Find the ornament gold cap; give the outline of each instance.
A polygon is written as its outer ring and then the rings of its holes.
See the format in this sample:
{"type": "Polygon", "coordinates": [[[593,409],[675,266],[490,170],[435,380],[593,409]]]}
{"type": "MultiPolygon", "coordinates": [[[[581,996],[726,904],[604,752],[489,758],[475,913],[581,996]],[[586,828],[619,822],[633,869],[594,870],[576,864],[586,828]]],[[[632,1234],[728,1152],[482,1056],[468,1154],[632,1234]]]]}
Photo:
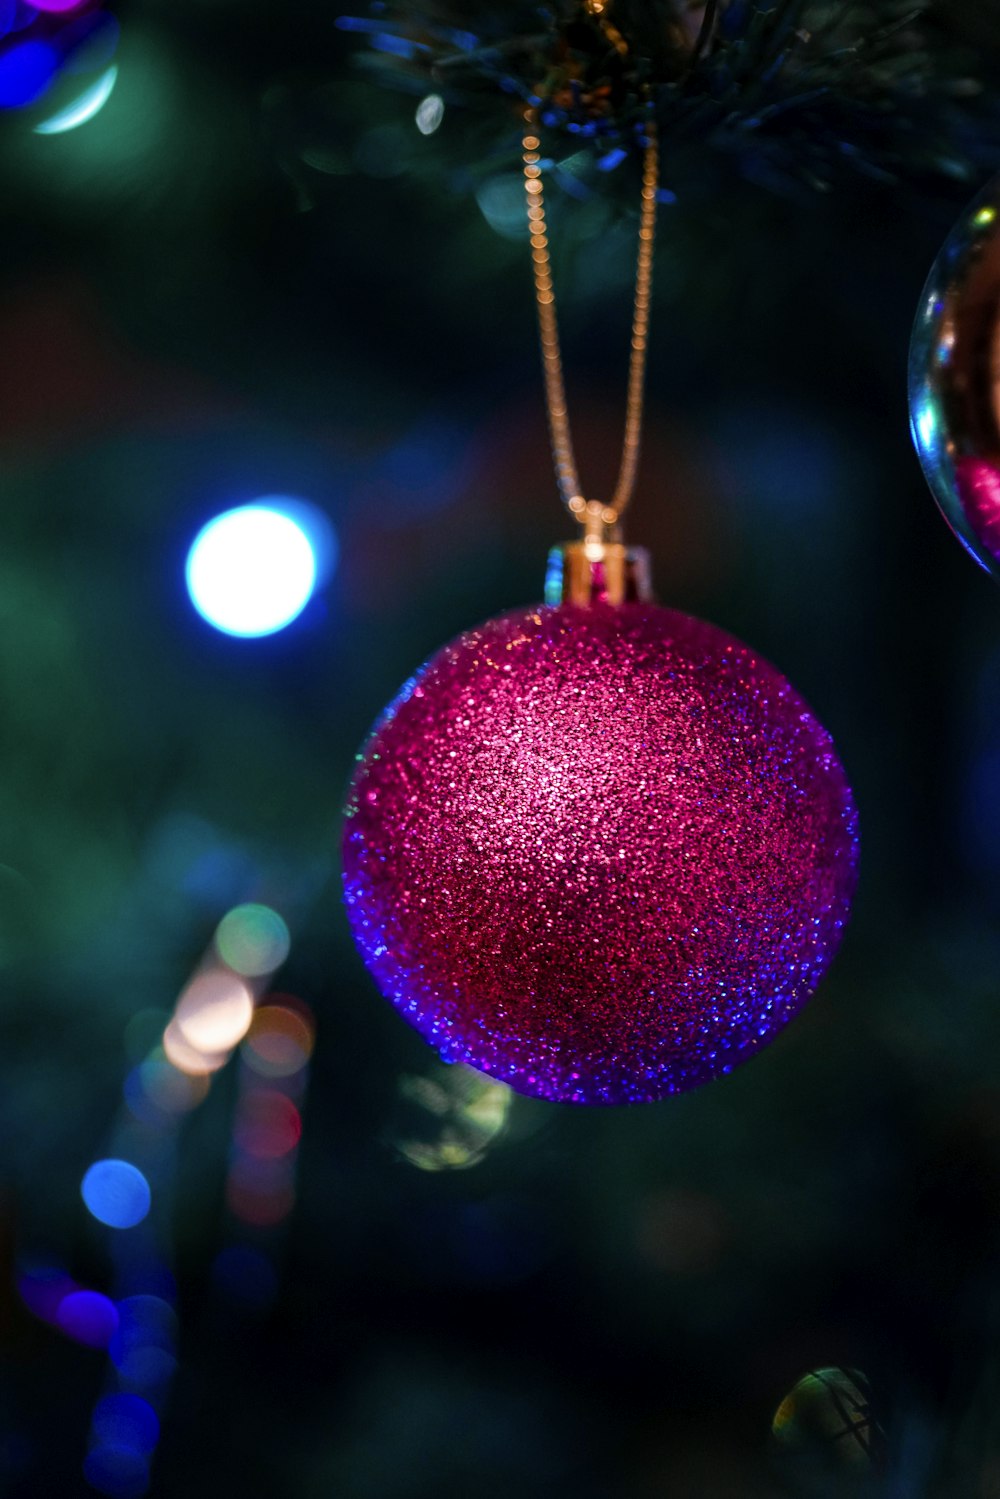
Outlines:
{"type": "Polygon", "coordinates": [[[628,546],[622,541],[587,538],[553,547],[549,554],[545,588],[545,602],[549,605],[570,604],[586,608],[601,604],[619,605],[653,600],[649,554],[645,548],[628,546]]]}

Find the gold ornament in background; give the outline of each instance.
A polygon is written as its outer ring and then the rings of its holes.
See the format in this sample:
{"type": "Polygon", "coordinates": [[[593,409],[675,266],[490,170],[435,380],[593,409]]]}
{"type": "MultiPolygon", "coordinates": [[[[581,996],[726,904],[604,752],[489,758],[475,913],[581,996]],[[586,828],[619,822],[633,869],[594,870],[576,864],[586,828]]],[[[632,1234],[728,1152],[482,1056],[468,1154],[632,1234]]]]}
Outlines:
{"type": "Polygon", "coordinates": [[[779,1447],[787,1451],[824,1453],[837,1463],[850,1468],[863,1468],[880,1461],[884,1444],[883,1434],[872,1413],[872,1391],[866,1376],[858,1370],[824,1366],[801,1377],[779,1406],[773,1419],[772,1432],[779,1447]]]}

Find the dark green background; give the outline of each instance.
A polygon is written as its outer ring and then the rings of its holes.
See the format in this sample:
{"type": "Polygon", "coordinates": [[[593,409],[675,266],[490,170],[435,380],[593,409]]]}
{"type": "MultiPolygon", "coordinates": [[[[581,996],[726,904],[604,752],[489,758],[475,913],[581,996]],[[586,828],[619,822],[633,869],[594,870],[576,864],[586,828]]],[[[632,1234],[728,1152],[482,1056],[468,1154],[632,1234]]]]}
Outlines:
{"type": "MultiPolygon", "coordinates": [[[[154,1473],[154,1495],[364,1499],[821,1495],[1000,1496],[996,1352],[1000,1311],[1000,597],[938,519],[909,445],[904,387],[909,326],[928,267],[972,181],[930,196],[911,185],[784,200],[742,182],[724,162],[687,162],[678,205],[662,208],[646,451],[630,536],[653,549],[659,597],[741,634],[782,666],[834,734],[861,804],[863,867],[855,918],[841,957],[806,1015],[740,1074],[662,1106],[600,1113],[515,1101],[509,1132],[469,1171],[423,1174],[398,1155],[400,1075],[433,1071],[433,1056],[375,994],[354,954],[338,902],[338,813],[354,750],[375,714],[424,655],[479,618],[540,596],[547,545],[566,536],[548,463],[525,244],[489,227],[475,193],[517,162],[451,109],[436,137],[416,132],[413,98],[376,89],[315,0],[137,0],[121,7],[120,85],[100,118],[64,138],[32,136],[33,112],[6,118],[0,138],[0,1258],[0,1460],[12,1495],[74,1494],[105,1360],[28,1317],[12,1284],[25,1255],[57,1259],[90,1284],[110,1284],[106,1247],[77,1196],[83,1169],[106,1149],[128,1063],[122,1034],[137,1010],[169,1007],[228,905],[266,890],[294,929],[283,983],[311,1004],[319,1024],[293,1220],[274,1249],[283,1278],[272,1308],[253,1315],[220,1297],[210,1267],[232,1229],[221,1205],[233,1087],[225,1076],[181,1133],[174,1226],[181,1358],[154,1473]],[[274,492],[305,496],[326,511],[340,539],[340,567],[296,627],[257,643],[214,634],[190,609],[183,560],[196,528],[220,509],[274,492]],[[782,1456],[768,1436],[775,1407],[804,1371],[832,1364],[864,1370],[887,1441],[881,1468],[846,1466],[822,1445],[782,1456]]],[[[612,479],[620,436],[634,224],[599,187],[555,204],[556,269],[584,481],[596,491],[612,479]]]]}

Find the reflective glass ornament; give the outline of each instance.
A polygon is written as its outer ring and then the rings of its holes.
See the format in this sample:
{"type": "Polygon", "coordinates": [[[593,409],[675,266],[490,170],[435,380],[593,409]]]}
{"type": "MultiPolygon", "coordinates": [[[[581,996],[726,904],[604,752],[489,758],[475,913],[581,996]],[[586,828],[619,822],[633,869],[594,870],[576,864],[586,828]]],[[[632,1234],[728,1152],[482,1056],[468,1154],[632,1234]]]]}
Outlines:
{"type": "Polygon", "coordinates": [[[422,1171],[437,1172],[469,1169],[479,1163],[505,1132],[513,1094],[509,1088],[479,1071],[429,1058],[428,1068],[419,1075],[405,1074],[398,1079],[396,1105],[388,1140],[404,1159],[422,1171]]]}
{"type": "Polygon", "coordinates": [[[1000,578],[1000,176],[963,213],[936,260],[922,296],[913,335],[910,359],[910,414],[913,439],[929,485],[949,525],[972,556],[992,575],[1000,578]]]}
{"type": "Polygon", "coordinates": [[[772,1433],[783,1449],[821,1454],[849,1467],[866,1466],[881,1455],[883,1441],[882,1432],[873,1417],[871,1388],[865,1375],[856,1369],[828,1367],[808,1373],[798,1380],[776,1411],[772,1425],[772,1433]]]}
{"type": "Polygon", "coordinates": [[[343,853],[346,904],[355,939],[381,991],[448,1061],[467,1063],[525,1093],[586,1105],[641,1102],[688,1089],[730,1070],[770,1041],[808,999],[839,946],[856,881],[857,829],[852,795],[830,738],[785,678],[755,652],[715,626],[642,600],[614,604],[600,600],[526,609],[493,619],[442,648],[404,687],[363,748],[349,794],[343,853]]]}

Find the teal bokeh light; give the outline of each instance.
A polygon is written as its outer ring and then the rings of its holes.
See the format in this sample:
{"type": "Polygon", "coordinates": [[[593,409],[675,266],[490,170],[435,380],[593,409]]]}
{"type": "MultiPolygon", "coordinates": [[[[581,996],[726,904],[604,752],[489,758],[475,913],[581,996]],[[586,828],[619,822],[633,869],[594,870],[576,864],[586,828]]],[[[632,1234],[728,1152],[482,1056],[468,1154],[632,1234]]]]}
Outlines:
{"type": "Polygon", "coordinates": [[[41,135],[58,135],[76,129],[94,119],[111,97],[118,75],[118,66],[113,64],[89,87],[68,105],[34,127],[35,133],[41,135]]]}

